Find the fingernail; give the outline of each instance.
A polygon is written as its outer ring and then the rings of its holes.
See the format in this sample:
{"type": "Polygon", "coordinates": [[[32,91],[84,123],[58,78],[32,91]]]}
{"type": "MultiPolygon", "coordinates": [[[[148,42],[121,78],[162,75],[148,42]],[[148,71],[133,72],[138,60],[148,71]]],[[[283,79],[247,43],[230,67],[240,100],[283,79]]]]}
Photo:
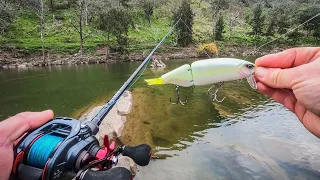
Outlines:
{"type": "Polygon", "coordinates": [[[262,78],[266,76],[268,71],[266,68],[261,67],[257,67],[255,74],[257,77],[262,78]]]}

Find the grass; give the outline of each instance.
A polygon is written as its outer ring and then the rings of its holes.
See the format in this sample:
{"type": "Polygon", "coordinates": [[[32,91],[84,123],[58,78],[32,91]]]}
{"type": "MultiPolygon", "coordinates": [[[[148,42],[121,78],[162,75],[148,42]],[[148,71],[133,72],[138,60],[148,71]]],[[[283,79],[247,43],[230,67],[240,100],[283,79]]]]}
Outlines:
{"type": "MultiPolygon", "coordinates": [[[[41,43],[39,29],[39,19],[35,13],[25,11],[20,17],[15,20],[7,34],[0,36],[0,47],[15,47],[27,53],[37,52],[41,51],[41,43]]],[[[170,28],[172,24],[169,18],[155,14],[150,23],[144,19],[143,14],[137,13],[134,17],[135,27],[130,29],[128,33],[128,39],[129,43],[128,48],[129,52],[150,50],[163,38],[170,28]]],[[[46,51],[60,53],[67,53],[71,54],[79,52],[80,41],[79,35],[77,31],[68,21],[64,14],[66,12],[72,11],[69,8],[69,10],[56,11],[56,17],[59,17],[61,23],[53,24],[51,15],[46,16],[45,33],[45,47],[46,51]]],[[[259,46],[274,39],[279,37],[281,35],[276,35],[273,37],[261,36],[255,37],[247,34],[251,28],[247,25],[242,26],[236,26],[231,36],[229,36],[228,28],[225,28],[224,39],[220,44],[237,44],[251,46],[259,46]]],[[[197,44],[212,41],[212,24],[209,17],[205,15],[202,11],[198,11],[194,21],[193,30],[194,43],[197,44]]],[[[90,34],[84,44],[86,54],[87,53],[95,53],[96,49],[105,45],[105,33],[96,29],[94,25],[91,22],[90,26],[84,27],[84,36],[90,34]]],[[[310,37],[302,37],[298,39],[290,39],[286,38],[281,38],[271,45],[278,44],[288,45],[297,44],[304,44],[313,45],[318,43],[317,39],[310,37]]],[[[175,34],[173,33],[167,37],[164,43],[166,48],[175,49],[175,34]]],[[[116,43],[115,38],[111,36],[111,45],[116,43]]],[[[160,52],[166,50],[162,48],[160,52]]]]}
{"type": "MultiPolygon", "coordinates": [[[[39,20],[37,16],[29,12],[25,12],[23,16],[17,18],[6,35],[4,36],[0,36],[0,44],[7,46],[14,46],[28,53],[41,51],[41,47],[42,47],[39,30],[39,20]]],[[[45,50],[60,53],[75,53],[79,51],[80,41],[79,35],[77,31],[70,23],[63,19],[60,24],[53,24],[51,16],[46,16],[47,21],[45,25],[45,32],[44,36],[45,40],[45,50]]],[[[130,28],[128,33],[129,45],[128,47],[129,51],[140,51],[152,48],[158,43],[167,32],[171,26],[167,18],[161,18],[159,19],[152,19],[150,25],[145,19],[139,19],[139,23],[135,24],[135,28],[130,28]]],[[[90,35],[85,41],[84,45],[85,47],[86,53],[93,53],[99,47],[104,46],[105,42],[105,33],[94,28],[94,26],[84,27],[84,36],[90,35]]],[[[166,44],[172,44],[174,35],[170,35],[165,41],[166,44]]],[[[111,36],[111,44],[115,44],[115,38],[111,36]]]]}

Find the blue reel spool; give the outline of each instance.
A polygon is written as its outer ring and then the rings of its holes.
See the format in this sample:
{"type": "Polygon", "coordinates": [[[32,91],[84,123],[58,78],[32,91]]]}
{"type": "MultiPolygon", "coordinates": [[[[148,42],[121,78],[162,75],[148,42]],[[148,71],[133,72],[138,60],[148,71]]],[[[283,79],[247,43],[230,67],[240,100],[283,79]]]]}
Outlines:
{"type": "Polygon", "coordinates": [[[27,163],[32,166],[43,169],[45,166],[50,156],[53,151],[58,145],[59,143],[63,141],[63,138],[61,137],[48,134],[44,135],[34,142],[30,149],[28,153],[27,159],[27,163]]]}

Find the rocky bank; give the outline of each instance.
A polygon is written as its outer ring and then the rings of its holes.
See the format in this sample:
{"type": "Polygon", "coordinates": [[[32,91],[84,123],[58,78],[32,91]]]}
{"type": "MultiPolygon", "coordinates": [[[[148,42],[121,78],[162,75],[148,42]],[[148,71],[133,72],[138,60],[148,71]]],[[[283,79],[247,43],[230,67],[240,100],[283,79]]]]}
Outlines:
{"type": "MultiPolygon", "coordinates": [[[[39,67],[46,66],[74,65],[89,64],[94,64],[109,63],[117,61],[141,61],[145,59],[148,55],[150,51],[136,52],[132,52],[128,54],[120,54],[114,53],[107,56],[104,51],[98,50],[95,54],[89,55],[81,55],[79,53],[72,55],[58,54],[50,53],[46,53],[45,60],[42,60],[42,56],[38,53],[32,54],[28,54],[20,53],[16,51],[8,51],[0,50],[0,68],[6,69],[13,68],[39,67]]],[[[278,47],[270,49],[261,49],[257,51],[254,47],[242,45],[229,44],[225,44],[219,48],[219,54],[210,54],[209,57],[220,57],[247,56],[251,55],[258,56],[282,51],[289,47],[278,47]]],[[[208,58],[208,55],[204,54],[198,54],[195,46],[188,46],[190,47],[163,50],[160,52],[155,52],[152,58],[159,60],[179,59],[194,58],[208,58]]]]}

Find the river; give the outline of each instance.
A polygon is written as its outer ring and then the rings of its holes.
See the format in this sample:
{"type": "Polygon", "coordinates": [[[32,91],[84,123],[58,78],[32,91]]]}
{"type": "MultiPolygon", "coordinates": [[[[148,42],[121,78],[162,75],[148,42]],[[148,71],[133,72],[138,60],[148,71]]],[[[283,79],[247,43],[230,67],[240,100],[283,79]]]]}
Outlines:
{"type": "MultiPolygon", "coordinates": [[[[176,97],[174,86],[170,85],[158,86],[146,86],[143,79],[157,77],[166,72],[185,63],[192,63],[193,59],[177,60],[164,61],[167,66],[164,70],[153,70],[148,68],[145,73],[132,89],[133,99],[133,108],[127,119],[127,123],[123,131],[123,135],[120,139],[124,144],[135,145],[147,142],[152,148],[156,159],[151,161],[147,167],[139,167],[139,171],[135,179],[241,179],[320,179],[320,140],[305,130],[299,120],[289,111],[281,105],[267,98],[251,88],[245,80],[241,82],[228,82],[219,93],[219,98],[227,97],[222,103],[212,102],[206,93],[209,87],[181,88],[181,96],[183,100],[187,96],[188,101],[187,105],[171,105],[169,99],[176,97]]],[[[90,65],[36,68],[7,70],[0,70],[0,116],[1,120],[22,111],[36,111],[49,108],[54,110],[56,116],[70,116],[76,118],[92,107],[107,101],[138,66],[140,62],[90,65]]]]}

